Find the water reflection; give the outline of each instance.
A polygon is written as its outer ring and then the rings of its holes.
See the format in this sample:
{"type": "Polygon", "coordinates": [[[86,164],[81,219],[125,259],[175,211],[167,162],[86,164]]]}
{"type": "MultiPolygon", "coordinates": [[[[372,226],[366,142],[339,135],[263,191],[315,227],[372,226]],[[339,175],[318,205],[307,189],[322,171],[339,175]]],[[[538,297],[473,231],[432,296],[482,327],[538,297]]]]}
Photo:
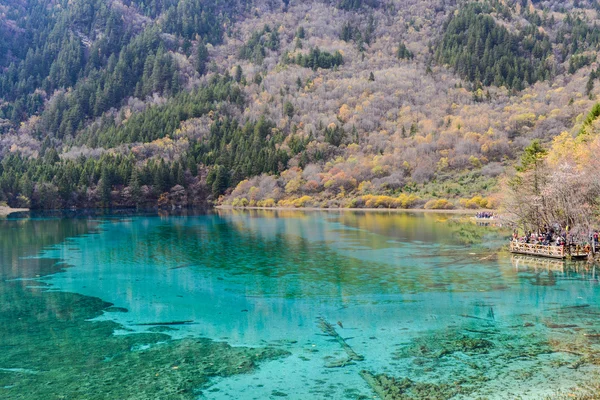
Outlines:
{"type": "Polygon", "coordinates": [[[598,282],[597,264],[593,263],[589,263],[581,261],[572,262],[568,261],[529,256],[517,255],[511,255],[511,262],[517,273],[533,275],[537,277],[545,276],[549,285],[555,285],[557,281],[564,280],[577,280],[588,281],[594,283],[598,282]]]}

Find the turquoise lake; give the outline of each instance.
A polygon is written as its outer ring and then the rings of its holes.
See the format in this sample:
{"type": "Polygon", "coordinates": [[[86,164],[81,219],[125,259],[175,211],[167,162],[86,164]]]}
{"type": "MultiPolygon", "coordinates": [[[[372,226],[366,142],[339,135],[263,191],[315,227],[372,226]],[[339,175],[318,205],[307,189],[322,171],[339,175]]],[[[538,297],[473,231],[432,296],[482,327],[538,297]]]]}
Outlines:
{"type": "Polygon", "coordinates": [[[17,216],[0,222],[0,399],[377,399],[364,371],[395,390],[397,399],[542,399],[577,393],[597,379],[600,360],[600,287],[594,266],[511,256],[504,248],[510,232],[495,227],[477,226],[468,216],[416,213],[389,213],[220,210],[200,215],[172,216],[163,215],[17,216]]]}

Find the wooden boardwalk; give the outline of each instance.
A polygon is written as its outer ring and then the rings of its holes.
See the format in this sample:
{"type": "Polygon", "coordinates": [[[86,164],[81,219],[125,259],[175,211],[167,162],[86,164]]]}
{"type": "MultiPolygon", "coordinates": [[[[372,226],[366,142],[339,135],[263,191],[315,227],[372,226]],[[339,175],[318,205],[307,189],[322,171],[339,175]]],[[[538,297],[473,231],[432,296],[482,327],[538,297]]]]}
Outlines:
{"type": "Polygon", "coordinates": [[[511,241],[510,244],[510,253],[521,254],[559,259],[575,258],[580,259],[586,258],[588,255],[581,246],[558,246],[522,243],[521,242],[511,241]]]}

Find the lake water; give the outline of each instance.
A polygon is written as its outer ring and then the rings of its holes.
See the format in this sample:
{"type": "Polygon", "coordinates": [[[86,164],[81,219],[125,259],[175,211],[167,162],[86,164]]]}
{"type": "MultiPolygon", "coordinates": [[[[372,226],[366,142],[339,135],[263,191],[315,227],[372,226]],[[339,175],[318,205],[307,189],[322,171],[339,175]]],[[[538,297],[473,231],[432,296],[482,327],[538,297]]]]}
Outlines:
{"type": "Polygon", "coordinates": [[[202,216],[113,215],[78,217],[29,217],[0,220],[0,399],[279,399],[377,399],[373,385],[401,399],[538,399],[572,393],[597,380],[600,343],[600,291],[595,269],[586,265],[512,257],[502,249],[508,233],[497,228],[478,226],[467,217],[439,214],[275,211],[217,211],[202,216]]]}

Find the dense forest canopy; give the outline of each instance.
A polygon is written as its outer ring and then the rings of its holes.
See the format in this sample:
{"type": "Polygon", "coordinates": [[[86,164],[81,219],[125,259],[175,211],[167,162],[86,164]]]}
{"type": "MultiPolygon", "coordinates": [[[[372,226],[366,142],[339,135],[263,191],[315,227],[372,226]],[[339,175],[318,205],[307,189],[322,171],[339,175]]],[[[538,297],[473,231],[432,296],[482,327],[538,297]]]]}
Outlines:
{"type": "Polygon", "coordinates": [[[595,0],[560,1],[336,0],[151,0],[9,0],[0,6],[0,202],[31,207],[192,205],[210,201],[247,205],[424,207],[435,208],[496,206],[499,180],[517,164],[525,147],[535,140],[547,147],[558,135],[573,135],[591,124],[584,118],[597,99],[600,4],[595,0]]]}

